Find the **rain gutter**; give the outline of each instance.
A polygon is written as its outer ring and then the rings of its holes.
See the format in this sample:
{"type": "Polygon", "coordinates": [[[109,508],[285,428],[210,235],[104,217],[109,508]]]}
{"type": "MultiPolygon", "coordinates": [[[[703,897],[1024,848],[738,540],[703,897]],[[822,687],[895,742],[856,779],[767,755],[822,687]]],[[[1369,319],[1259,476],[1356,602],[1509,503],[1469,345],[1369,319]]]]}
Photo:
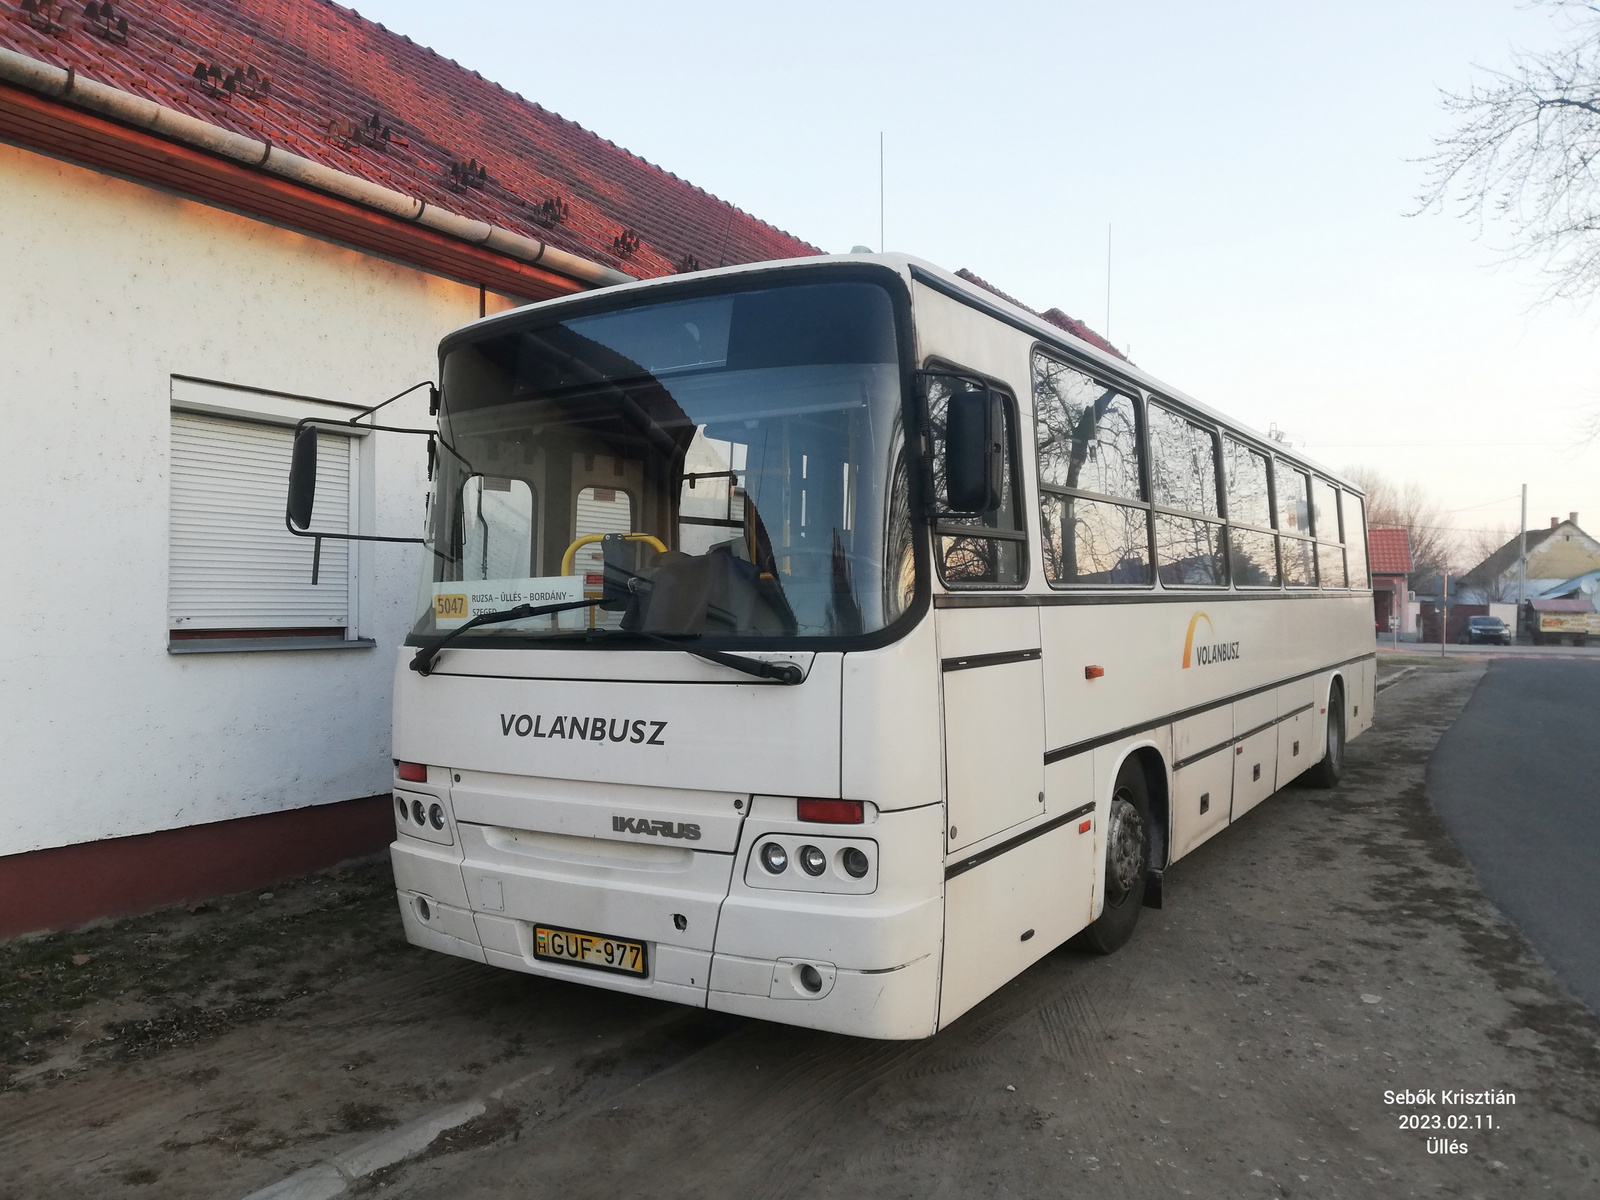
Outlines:
{"type": "Polygon", "coordinates": [[[634,277],[529,237],[455,213],[281,149],[268,141],[251,138],[77,74],[74,68],[60,68],[0,46],[0,81],[109,117],[113,120],[335,197],[595,288],[634,282],[634,277]]]}

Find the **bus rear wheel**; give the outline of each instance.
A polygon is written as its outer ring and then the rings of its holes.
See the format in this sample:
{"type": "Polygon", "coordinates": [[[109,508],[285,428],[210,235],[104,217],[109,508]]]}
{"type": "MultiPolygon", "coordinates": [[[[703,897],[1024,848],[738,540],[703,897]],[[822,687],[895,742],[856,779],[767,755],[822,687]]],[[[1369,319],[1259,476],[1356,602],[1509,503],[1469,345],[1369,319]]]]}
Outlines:
{"type": "Polygon", "coordinates": [[[1138,921],[1144,897],[1151,850],[1151,824],[1148,786],[1141,763],[1129,758],[1119,773],[1105,820],[1104,904],[1100,916],[1071,940],[1071,946],[1100,956],[1112,953],[1128,941],[1138,921]]]}
{"type": "Polygon", "coordinates": [[[1309,786],[1317,788],[1331,788],[1337,786],[1342,775],[1345,755],[1345,710],[1342,685],[1335,681],[1330,690],[1327,707],[1326,738],[1325,752],[1323,759],[1305,772],[1304,779],[1309,786]]]}

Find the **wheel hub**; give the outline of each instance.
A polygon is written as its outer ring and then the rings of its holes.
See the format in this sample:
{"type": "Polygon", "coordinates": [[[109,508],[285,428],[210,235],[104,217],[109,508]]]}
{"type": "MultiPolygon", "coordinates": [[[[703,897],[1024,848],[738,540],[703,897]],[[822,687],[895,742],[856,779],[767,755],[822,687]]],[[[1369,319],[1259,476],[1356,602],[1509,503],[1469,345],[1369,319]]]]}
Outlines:
{"type": "Polygon", "coordinates": [[[1115,891],[1119,900],[1131,892],[1136,885],[1143,867],[1146,837],[1143,821],[1137,808],[1119,792],[1111,801],[1108,825],[1108,850],[1109,884],[1115,891]]]}

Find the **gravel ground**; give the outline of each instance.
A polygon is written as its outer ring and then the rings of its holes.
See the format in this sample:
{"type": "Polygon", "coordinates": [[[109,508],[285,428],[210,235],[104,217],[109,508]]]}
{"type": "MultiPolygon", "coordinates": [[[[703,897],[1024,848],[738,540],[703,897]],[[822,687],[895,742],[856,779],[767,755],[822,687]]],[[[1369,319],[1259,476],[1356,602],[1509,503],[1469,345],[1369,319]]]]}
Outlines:
{"type": "Polygon", "coordinates": [[[1482,676],[1482,662],[1454,659],[1384,662],[1377,727],[1351,745],[1347,782],[1335,792],[1286,789],[1168,873],[1166,910],[1147,911],[1132,944],[1106,960],[1058,951],[926,1043],[880,1044],[734,1019],[502,972],[404,947],[383,865],[307,880],[189,914],[182,910],[0,947],[0,1197],[239,1197],[415,1117],[505,1088],[481,1118],[439,1137],[423,1155],[364,1179],[353,1192],[379,1196],[1057,1196],[1583,1196],[1600,1194],[1600,1022],[1566,993],[1483,895],[1434,815],[1422,783],[1427,756],[1482,676]],[[1386,1104],[1386,1089],[1514,1092],[1515,1102],[1386,1104]],[[1460,1116],[1467,1130],[1401,1129],[1401,1119],[1460,1116]],[[1461,1153],[1430,1153],[1430,1138],[1465,1146],[1461,1153]]]}

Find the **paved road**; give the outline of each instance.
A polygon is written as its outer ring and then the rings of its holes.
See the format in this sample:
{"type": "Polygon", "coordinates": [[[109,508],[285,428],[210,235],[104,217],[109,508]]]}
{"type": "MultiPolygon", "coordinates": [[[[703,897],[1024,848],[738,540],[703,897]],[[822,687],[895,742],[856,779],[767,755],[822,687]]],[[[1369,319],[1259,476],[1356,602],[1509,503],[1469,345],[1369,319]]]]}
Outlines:
{"type": "Polygon", "coordinates": [[[1493,662],[1459,719],[1440,741],[1427,773],[1428,791],[1446,826],[1478,872],[1486,893],[1507,913],[1568,986],[1593,1009],[1600,1012],[1600,871],[1594,866],[1600,851],[1600,662],[1506,659],[1493,662]]]}

